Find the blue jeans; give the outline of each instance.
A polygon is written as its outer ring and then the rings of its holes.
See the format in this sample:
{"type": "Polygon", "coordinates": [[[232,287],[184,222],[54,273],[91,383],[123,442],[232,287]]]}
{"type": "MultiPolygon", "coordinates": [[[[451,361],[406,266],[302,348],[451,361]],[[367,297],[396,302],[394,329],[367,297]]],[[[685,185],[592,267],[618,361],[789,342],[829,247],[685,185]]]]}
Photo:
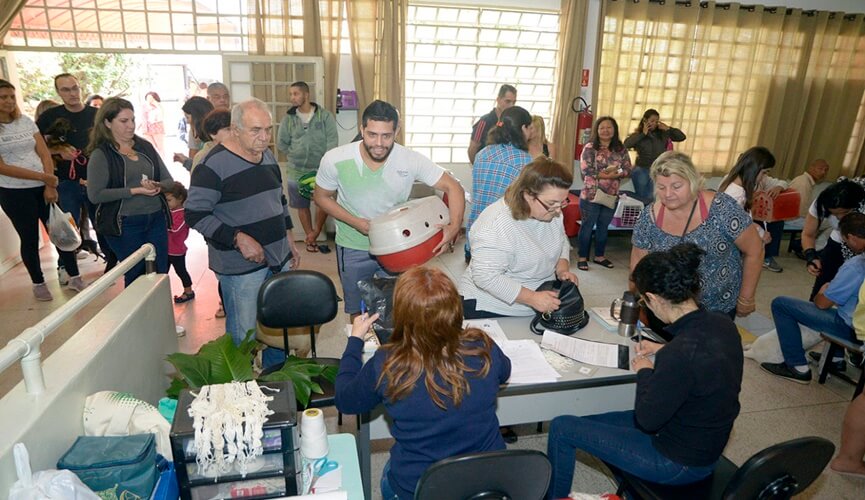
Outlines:
{"type": "Polygon", "coordinates": [[[631,173],[631,179],[634,186],[635,197],[647,205],[654,201],[653,182],[651,179],[648,167],[634,167],[631,173]]]}
{"type": "MultiPolygon", "coordinates": [[[[235,345],[239,345],[249,330],[257,330],[257,301],[259,290],[264,282],[274,274],[270,268],[265,268],[246,274],[236,275],[216,274],[222,293],[223,307],[226,314],[226,330],[231,336],[235,345]]],[[[285,353],[283,352],[281,357],[276,353],[267,353],[268,348],[263,355],[263,368],[269,367],[268,360],[272,363],[284,361],[285,353]]],[[[287,261],[281,272],[288,271],[289,261],[287,261]]]]}
{"type": "Polygon", "coordinates": [[[771,307],[776,329],[785,363],[789,366],[807,366],[804,349],[802,345],[800,324],[806,326],[816,331],[830,334],[845,339],[853,339],[854,334],[853,330],[838,314],[834,308],[820,309],[813,303],[791,297],[779,296],[772,301],[771,307]]]}
{"type": "Polygon", "coordinates": [[[595,234],[595,256],[604,256],[607,239],[608,227],[612,220],[615,211],[605,206],[582,199],[579,200],[581,213],[581,225],[578,237],[579,241],[579,258],[589,258],[593,228],[596,227],[595,234]]]}
{"type": "MultiPolygon", "coordinates": [[[[156,268],[158,273],[168,273],[168,242],[166,221],[164,211],[159,211],[144,215],[121,216],[121,228],[122,232],[120,236],[106,236],[109,245],[119,260],[124,260],[146,243],[152,243],[156,249],[156,268]]],[[[143,260],[125,274],[124,280],[127,287],[138,277],[145,273],[145,264],[143,260]]]]}
{"type": "Polygon", "coordinates": [[[714,469],[714,465],[696,467],[679,464],[667,458],[655,449],[651,442],[652,435],[644,432],[636,427],[633,411],[623,411],[583,417],[559,416],[552,420],[548,437],[548,456],[552,465],[552,474],[550,488],[547,493],[547,500],[568,497],[572,485],[576,450],[580,449],[615,467],[652,482],[675,485],[695,482],[710,475],[714,469]]]}
{"type": "Polygon", "coordinates": [[[380,483],[381,492],[383,500],[399,500],[399,498],[394,492],[392,488],[389,483],[388,476],[390,469],[390,460],[388,460],[385,465],[383,470],[382,477],[380,483]]]}
{"type": "Polygon", "coordinates": [[[86,188],[79,183],[79,180],[61,180],[58,185],[57,189],[59,198],[59,204],[63,211],[71,214],[76,224],[80,227],[82,209],[85,205],[86,199],[86,188]]]}
{"type": "Polygon", "coordinates": [[[348,314],[360,314],[361,291],[357,284],[360,281],[370,280],[375,276],[386,276],[390,275],[368,251],[348,248],[336,245],[338,271],[343,290],[344,302],[344,311],[348,314]]]}

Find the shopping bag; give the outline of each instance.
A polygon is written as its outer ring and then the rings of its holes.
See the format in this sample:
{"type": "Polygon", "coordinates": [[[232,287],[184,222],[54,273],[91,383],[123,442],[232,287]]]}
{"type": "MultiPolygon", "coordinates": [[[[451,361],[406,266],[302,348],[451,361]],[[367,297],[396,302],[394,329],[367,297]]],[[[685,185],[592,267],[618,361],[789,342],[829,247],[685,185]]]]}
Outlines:
{"type": "Polygon", "coordinates": [[[11,487],[9,491],[9,500],[101,500],[98,496],[94,493],[73,473],[67,470],[48,470],[32,473],[30,468],[29,455],[24,444],[16,443],[13,449],[14,458],[18,479],[11,487]]]}
{"type": "Polygon", "coordinates": [[[59,250],[70,252],[77,250],[81,244],[81,236],[73,217],[68,213],[64,212],[56,203],[52,203],[49,214],[48,227],[48,231],[50,240],[59,250]]]}

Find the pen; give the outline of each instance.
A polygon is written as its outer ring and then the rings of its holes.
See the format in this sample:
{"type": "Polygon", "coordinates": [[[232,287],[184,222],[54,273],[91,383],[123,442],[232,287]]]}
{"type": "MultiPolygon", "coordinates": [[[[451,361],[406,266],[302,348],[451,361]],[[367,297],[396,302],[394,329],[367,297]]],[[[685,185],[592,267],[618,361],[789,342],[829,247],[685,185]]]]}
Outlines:
{"type": "Polygon", "coordinates": [[[368,310],[364,300],[362,299],[361,298],[360,305],[360,311],[362,316],[366,316],[368,310]]]}

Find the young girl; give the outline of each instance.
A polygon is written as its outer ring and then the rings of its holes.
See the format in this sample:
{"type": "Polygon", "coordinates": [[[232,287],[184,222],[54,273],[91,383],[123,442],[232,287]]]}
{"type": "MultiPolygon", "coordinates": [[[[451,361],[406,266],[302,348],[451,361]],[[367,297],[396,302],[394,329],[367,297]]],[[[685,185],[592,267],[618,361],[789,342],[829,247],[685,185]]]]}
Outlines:
{"type": "Polygon", "coordinates": [[[441,459],[465,453],[505,449],[495,411],[499,385],[507,381],[511,371],[510,361],[485,333],[477,329],[462,329],[463,313],[460,297],[453,282],[440,270],[416,266],[397,279],[394,294],[394,331],[389,342],[380,348],[368,363],[362,363],[363,337],[378,316],[361,315],[355,319],[336,381],[336,406],[342,413],[357,414],[369,411],[381,403],[392,419],[391,432],[395,441],[381,481],[382,496],[386,499],[412,500],[418,479],[428,467],[441,459]]]}
{"type": "Polygon", "coordinates": [[[185,260],[187,249],[185,242],[189,233],[189,226],[185,223],[183,205],[187,198],[187,189],[179,182],[175,181],[171,189],[165,192],[165,197],[171,213],[172,221],[172,227],[169,231],[168,238],[168,257],[169,263],[174,269],[182,283],[184,290],[182,294],[174,297],[174,302],[178,304],[187,302],[195,298],[195,294],[192,288],[192,280],[186,268],[185,260]]]}

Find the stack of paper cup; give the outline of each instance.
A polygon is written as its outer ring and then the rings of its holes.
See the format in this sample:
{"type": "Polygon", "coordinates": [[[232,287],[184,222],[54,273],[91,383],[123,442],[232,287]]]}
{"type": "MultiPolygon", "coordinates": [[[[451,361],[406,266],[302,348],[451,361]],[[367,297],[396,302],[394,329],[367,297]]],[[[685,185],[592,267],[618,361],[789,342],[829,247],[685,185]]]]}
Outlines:
{"type": "Polygon", "coordinates": [[[326,457],[329,450],[323,412],[315,408],[305,410],[301,422],[301,452],[304,457],[308,459],[316,459],[326,457]]]}

